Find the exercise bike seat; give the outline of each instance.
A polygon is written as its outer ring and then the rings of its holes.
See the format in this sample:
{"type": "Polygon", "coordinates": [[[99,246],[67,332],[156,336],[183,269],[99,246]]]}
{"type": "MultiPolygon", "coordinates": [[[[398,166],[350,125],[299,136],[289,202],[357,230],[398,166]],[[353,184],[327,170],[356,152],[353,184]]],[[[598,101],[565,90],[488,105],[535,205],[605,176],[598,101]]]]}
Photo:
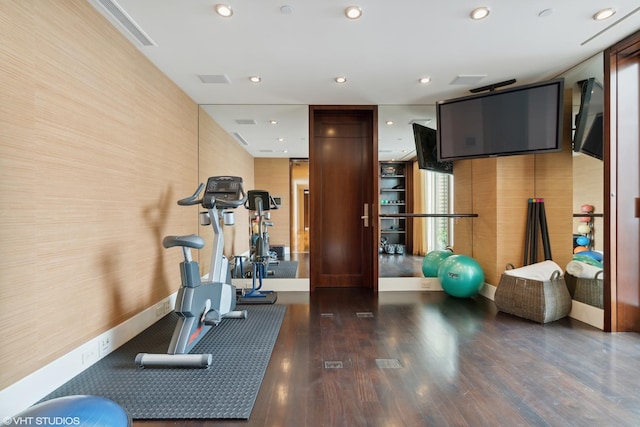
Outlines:
{"type": "Polygon", "coordinates": [[[165,236],[162,242],[164,248],[176,247],[177,246],[182,247],[186,247],[196,249],[201,249],[205,246],[205,242],[203,238],[197,235],[193,234],[189,235],[165,236]]]}

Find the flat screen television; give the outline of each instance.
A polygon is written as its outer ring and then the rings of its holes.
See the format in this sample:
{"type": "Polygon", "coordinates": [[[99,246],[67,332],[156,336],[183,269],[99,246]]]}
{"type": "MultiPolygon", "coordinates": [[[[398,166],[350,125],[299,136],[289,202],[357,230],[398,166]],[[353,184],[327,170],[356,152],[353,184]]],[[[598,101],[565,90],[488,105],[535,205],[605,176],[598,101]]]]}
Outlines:
{"type": "Polygon", "coordinates": [[[594,78],[578,81],[577,83],[581,91],[581,99],[579,111],[575,118],[575,129],[573,141],[573,151],[580,152],[602,160],[603,142],[603,114],[604,96],[603,87],[594,78]]]}
{"type": "Polygon", "coordinates": [[[452,174],[453,172],[453,162],[449,161],[442,162],[438,161],[437,150],[437,134],[436,130],[421,125],[413,122],[413,131],[415,143],[417,158],[419,169],[428,170],[436,172],[452,174]]]}
{"type": "Polygon", "coordinates": [[[563,103],[564,79],[560,78],[544,82],[484,93],[443,101],[437,102],[437,149],[439,161],[445,161],[489,157],[557,152],[562,150],[563,103]]]}

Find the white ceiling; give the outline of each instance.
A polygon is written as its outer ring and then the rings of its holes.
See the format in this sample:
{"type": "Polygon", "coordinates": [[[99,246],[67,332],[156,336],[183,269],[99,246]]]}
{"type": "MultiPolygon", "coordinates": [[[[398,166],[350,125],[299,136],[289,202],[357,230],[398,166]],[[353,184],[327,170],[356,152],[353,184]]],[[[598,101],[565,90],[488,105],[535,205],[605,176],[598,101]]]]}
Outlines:
{"type": "Polygon", "coordinates": [[[379,160],[407,158],[415,154],[410,120],[430,120],[427,125],[435,128],[435,105],[436,101],[469,95],[469,89],[515,78],[520,85],[557,77],[640,28],[640,9],[636,1],[620,0],[491,0],[485,3],[471,1],[383,0],[226,0],[235,13],[229,18],[221,18],[212,9],[219,0],[88,0],[162,71],[208,112],[230,134],[238,133],[248,142],[247,151],[256,157],[308,157],[308,105],[379,105],[379,160]],[[117,22],[99,3],[118,3],[127,16],[154,42],[156,46],[144,46],[117,22]],[[490,6],[491,14],[483,21],[471,21],[468,13],[477,6],[490,6]],[[364,11],[361,19],[352,22],[343,15],[346,6],[358,4],[364,11]],[[617,12],[611,19],[598,22],[592,19],[595,12],[606,7],[614,7],[617,12]],[[200,75],[227,76],[229,83],[202,83],[200,75]],[[457,76],[476,76],[475,83],[452,84],[457,76]],[[334,77],[344,75],[348,81],[341,85],[334,83],[334,77]],[[432,77],[428,85],[417,83],[421,76],[432,77]],[[249,81],[252,75],[259,75],[263,81],[257,84],[249,81]],[[253,120],[256,124],[238,124],[237,120],[253,120]],[[283,13],[282,6],[289,6],[290,13],[283,13]],[[546,16],[539,16],[546,9],[552,9],[546,16]]]}

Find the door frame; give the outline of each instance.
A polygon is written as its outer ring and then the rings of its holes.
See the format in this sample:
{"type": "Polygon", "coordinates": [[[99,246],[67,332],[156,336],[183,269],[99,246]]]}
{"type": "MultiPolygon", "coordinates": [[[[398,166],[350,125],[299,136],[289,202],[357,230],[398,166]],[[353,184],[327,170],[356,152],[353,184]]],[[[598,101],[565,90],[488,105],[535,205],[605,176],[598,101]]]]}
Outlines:
{"type": "MultiPolygon", "coordinates": [[[[310,190],[313,191],[311,181],[316,168],[320,166],[314,161],[315,135],[315,112],[325,111],[344,112],[355,112],[370,111],[372,115],[371,139],[369,148],[371,152],[369,156],[371,160],[369,180],[371,184],[366,190],[369,201],[369,227],[365,228],[370,233],[369,237],[372,244],[369,253],[369,275],[371,284],[370,288],[374,293],[378,292],[378,242],[380,238],[379,229],[379,208],[377,203],[379,190],[378,163],[378,105],[309,105],[309,164],[310,190]]],[[[312,292],[316,289],[318,272],[314,271],[313,255],[314,249],[318,243],[314,239],[321,239],[314,230],[314,215],[323,214],[318,212],[311,196],[310,203],[311,227],[309,235],[310,265],[310,291],[312,292]]]]}
{"type": "MultiPolygon", "coordinates": [[[[633,230],[624,227],[624,223],[632,213],[619,208],[623,197],[619,190],[619,180],[625,179],[625,172],[631,168],[637,169],[639,165],[630,165],[629,157],[622,153],[624,147],[619,140],[617,131],[621,117],[625,112],[618,109],[620,94],[630,95],[629,88],[623,88],[618,86],[618,58],[632,52],[634,56],[640,48],[640,30],[605,50],[604,55],[604,148],[604,197],[605,203],[604,220],[604,330],[608,332],[622,332],[631,331],[640,332],[640,308],[627,301],[638,301],[640,294],[637,279],[640,275],[636,269],[634,280],[633,272],[626,269],[633,268],[638,269],[637,260],[630,260],[628,254],[621,253],[626,249],[619,247],[619,236],[629,237],[634,235],[633,230]],[[625,278],[619,277],[622,270],[627,273],[625,278]]],[[[639,193],[630,196],[638,199],[639,193]]],[[[622,120],[630,120],[627,116],[622,120]]],[[[634,140],[627,142],[633,144],[634,140]]],[[[640,97],[636,92],[635,97],[640,97]]],[[[640,239],[636,233],[636,239],[640,239]]]]}

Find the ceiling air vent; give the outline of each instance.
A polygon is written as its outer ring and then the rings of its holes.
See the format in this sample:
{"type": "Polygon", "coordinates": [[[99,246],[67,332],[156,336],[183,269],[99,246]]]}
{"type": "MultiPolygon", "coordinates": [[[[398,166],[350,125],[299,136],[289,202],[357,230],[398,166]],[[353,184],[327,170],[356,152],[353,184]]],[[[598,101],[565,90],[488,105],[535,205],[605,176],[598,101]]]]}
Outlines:
{"type": "Polygon", "coordinates": [[[96,0],[115,20],[121,24],[123,28],[143,46],[157,46],[156,44],[127,13],[122,7],[113,0],[96,0]]]}
{"type": "Polygon", "coordinates": [[[246,146],[250,145],[249,144],[238,132],[233,132],[233,136],[242,144],[246,146]]]}
{"type": "Polygon", "coordinates": [[[240,125],[255,125],[256,123],[257,122],[253,119],[236,119],[235,122],[240,125]]]}
{"type": "Polygon", "coordinates": [[[201,81],[202,83],[209,84],[230,84],[231,82],[229,78],[226,74],[223,74],[219,75],[198,75],[198,77],[201,81]]]}

